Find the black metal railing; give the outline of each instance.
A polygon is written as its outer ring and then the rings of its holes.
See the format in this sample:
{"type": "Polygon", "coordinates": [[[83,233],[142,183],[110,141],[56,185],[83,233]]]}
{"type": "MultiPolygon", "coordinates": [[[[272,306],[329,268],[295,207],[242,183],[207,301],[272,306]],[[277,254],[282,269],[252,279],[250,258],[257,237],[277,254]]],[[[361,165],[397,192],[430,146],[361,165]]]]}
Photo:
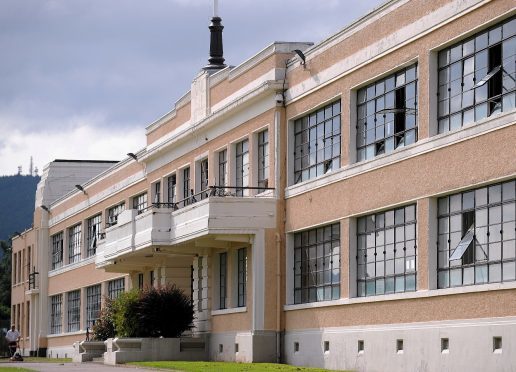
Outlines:
{"type": "Polygon", "coordinates": [[[39,275],[39,273],[35,271],[35,267],[34,267],[32,272],[28,275],[29,283],[29,290],[36,289],[37,289],[37,275],[39,275]]]}
{"type": "Polygon", "coordinates": [[[197,202],[210,197],[245,197],[250,196],[259,198],[261,193],[266,191],[275,190],[274,188],[262,187],[248,187],[226,186],[208,186],[208,188],[196,193],[195,194],[193,189],[190,190],[190,195],[176,202],[167,202],[153,203],[146,208],[141,210],[140,214],[150,209],[159,208],[157,209],[165,208],[172,209],[175,211],[190,205],[197,203],[197,202]],[[246,195],[246,191],[258,191],[258,193],[254,195],[246,195]]]}

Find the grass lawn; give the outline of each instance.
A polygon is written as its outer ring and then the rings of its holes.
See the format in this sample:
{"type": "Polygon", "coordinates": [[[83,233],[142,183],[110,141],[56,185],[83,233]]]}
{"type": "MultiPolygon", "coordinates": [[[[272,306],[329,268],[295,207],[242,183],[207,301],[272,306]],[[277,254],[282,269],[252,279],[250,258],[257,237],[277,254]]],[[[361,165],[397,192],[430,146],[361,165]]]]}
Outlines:
{"type": "Polygon", "coordinates": [[[265,363],[241,363],[219,362],[194,362],[172,361],[158,361],[156,362],[132,362],[128,364],[144,367],[158,368],[163,369],[170,369],[178,371],[193,372],[203,371],[246,372],[259,371],[282,372],[298,371],[315,372],[319,372],[330,371],[323,369],[292,366],[283,364],[265,363]]]}
{"type": "Polygon", "coordinates": [[[0,366],[0,371],[3,372],[30,372],[34,371],[34,370],[18,367],[4,366],[0,366]]]}
{"type": "MultiPolygon", "coordinates": [[[[72,362],[72,358],[56,358],[34,357],[24,357],[24,362],[39,363],[68,363],[72,362]]],[[[0,359],[0,369],[4,372],[6,367],[7,366],[2,366],[2,364],[6,363],[16,363],[10,361],[9,358],[2,358],[4,359],[0,359]]]]}

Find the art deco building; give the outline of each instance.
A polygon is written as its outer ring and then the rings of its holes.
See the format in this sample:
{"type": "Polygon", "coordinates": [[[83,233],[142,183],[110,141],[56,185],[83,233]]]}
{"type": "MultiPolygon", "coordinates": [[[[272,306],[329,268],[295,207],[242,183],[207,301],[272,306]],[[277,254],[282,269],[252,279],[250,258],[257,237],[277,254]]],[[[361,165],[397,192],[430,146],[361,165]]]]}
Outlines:
{"type": "Polygon", "coordinates": [[[147,146],[120,162],[54,161],[47,166],[37,192],[34,227],[13,240],[13,319],[23,332],[25,352],[43,352],[52,357],[70,355],[72,342],[84,339],[86,329],[96,318],[104,296],[115,297],[122,290],[174,282],[192,297],[196,313],[194,334],[208,334],[210,360],[282,361],[290,364],[370,371],[509,371],[516,363],[516,249],[515,245],[516,113],[516,9],[510,0],[391,0],[320,43],[273,43],[234,68],[216,58],[194,78],[190,90],[176,102],[172,110],[146,128],[147,146]]]}

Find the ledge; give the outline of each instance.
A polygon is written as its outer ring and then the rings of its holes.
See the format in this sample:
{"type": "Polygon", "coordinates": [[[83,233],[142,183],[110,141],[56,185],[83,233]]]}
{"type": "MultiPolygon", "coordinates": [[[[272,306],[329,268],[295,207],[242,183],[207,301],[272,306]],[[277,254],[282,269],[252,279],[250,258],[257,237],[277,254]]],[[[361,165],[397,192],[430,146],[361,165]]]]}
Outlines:
{"type": "Polygon", "coordinates": [[[45,337],[50,338],[55,338],[71,336],[80,335],[85,335],[87,331],[83,330],[79,330],[81,331],[69,332],[57,334],[49,334],[45,337]]]}
{"type": "Polygon", "coordinates": [[[95,262],[95,258],[96,254],[85,259],[80,260],[79,262],[75,262],[71,264],[68,264],[57,269],[51,270],[49,270],[48,275],[49,278],[54,276],[59,275],[72,270],[85,266],[92,263],[94,264],[95,262]]]}
{"type": "Polygon", "coordinates": [[[516,281],[505,283],[494,283],[442,289],[422,290],[414,292],[409,292],[363,297],[346,298],[335,300],[299,304],[283,305],[283,311],[291,311],[325,307],[348,305],[364,303],[375,303],[389,301],[409,300],[411,299],[426,298],[472,293],[477,293],[493,291],[516,289],[516,281]]]}
{"type": "Polygon", "coordinates": [[[236,308],[224,309],[216,310],[212,310],[211,313],[212,316],[225,315],[237,313],[243,313],[247,312],[247,307],[238,307],[236,308]]]}

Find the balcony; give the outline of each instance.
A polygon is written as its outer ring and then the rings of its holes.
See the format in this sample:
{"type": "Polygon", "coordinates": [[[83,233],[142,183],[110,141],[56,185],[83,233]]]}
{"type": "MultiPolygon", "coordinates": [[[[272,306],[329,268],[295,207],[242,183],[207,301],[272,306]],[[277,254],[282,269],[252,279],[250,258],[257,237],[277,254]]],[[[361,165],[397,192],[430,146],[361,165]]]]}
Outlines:
{"type": "Polygon", "coordinates": [[[96,264],[98,268],[112,265],[119,258],[139,252],[143,252],[147,247],[178,246],[185,246],[202,237],[212,236],[251,234],[259,229],[276,227],[276,200],[273,189],[257,188],[233,188],[211,187],[204,191],[190,196],[176,203],[156,203],[141,211],[133,210],[125,210],[118,217],[116,225],[107,228],[104,243],[97,248],[96,264]]]}

